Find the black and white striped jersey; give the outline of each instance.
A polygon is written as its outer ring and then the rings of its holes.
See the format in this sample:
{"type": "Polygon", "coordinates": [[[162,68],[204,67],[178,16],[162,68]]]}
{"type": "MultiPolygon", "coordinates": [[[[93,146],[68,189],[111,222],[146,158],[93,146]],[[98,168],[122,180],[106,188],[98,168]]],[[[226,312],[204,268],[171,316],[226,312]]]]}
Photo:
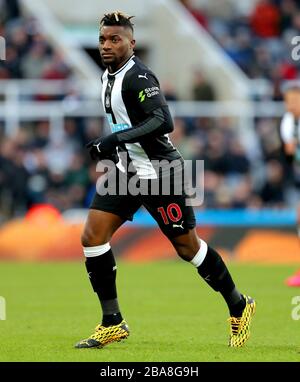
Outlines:
{"type": "MultiPolygon", "coordinates": [[[[170,141],[168,135],[173,129],[173,122],[165,99],[160,88],[159,81],[150,69],[146,66],[137,57],[133,56],[115,73],[109,73],[107,69],[103,74],[102,79],[102,102],[112,133],[116,134],[118,138],[118,151],[126,151],[137,173],[140,178],[156,178],[157,176],[155,169],[151,162],[164,160],[171,161],[178,159],[182,159],[180,154],[170,141]]],[[[120,161],[118,165],[120,169],[124,169],[120,161]]]]}

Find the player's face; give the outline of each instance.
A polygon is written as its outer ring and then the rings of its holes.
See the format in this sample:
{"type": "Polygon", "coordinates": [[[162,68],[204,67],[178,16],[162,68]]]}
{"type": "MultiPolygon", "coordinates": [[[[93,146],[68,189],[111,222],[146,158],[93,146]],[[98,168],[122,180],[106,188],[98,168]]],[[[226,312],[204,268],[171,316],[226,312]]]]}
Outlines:
{"type": "Polygon", "coordinates": [[[300,90],[296,90],[292,89],[288,91],[287,91],[284,96],[284,99],[287,111],[288,111],[294,115],[296,117],[300,117],[300,90]]]}
{"type": "Polygon", "coordinates": [[[103,26],[100,31],[99,42],[99,47],[100,55],[105,66],[109,67],[113,71],[119,69],[127,60],[133,53],[133,50],[135,45],[135,41],[133,38],[132,32],[129,28],[125,28],[121,26],[103,26]]]}

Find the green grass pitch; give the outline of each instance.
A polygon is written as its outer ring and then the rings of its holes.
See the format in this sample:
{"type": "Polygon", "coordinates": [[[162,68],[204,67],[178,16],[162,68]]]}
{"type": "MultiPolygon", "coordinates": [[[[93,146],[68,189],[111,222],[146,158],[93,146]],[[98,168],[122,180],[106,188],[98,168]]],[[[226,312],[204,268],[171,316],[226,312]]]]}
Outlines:
{"type": "Polygon", "coordinates": [[[244,348],[238,349],[228,348],[227,343],[228,334],[227,309],[220,295],[210,289],[200,278],[191,265],[180,261],[165,261],[146,264],[133,264],[118,261],[118,281],[119,299],[122,311],[131,329],[129,340],[109,345],[102,349],[74,349],[73,346],[77,341],[90,335],[100,319],[101,314],[96,295],[92,291],[85,271],[84,262],[62,263],[0,263],[0,295],[6,298],[7,312],[7,319],[0,321],[0,361],[96,361],[100,362],[117,361],[290,361],[300,361],[300,320],[293,320],[291,314],[293,308],[292,298],[300,294],[300,290],[285,287],[282,281],[296,269],[292,266],[262,266],[230,263],[229,268],[240,290],[254,296],[257,301],[257,312],[254,318],[250,340],[244,348]]]}

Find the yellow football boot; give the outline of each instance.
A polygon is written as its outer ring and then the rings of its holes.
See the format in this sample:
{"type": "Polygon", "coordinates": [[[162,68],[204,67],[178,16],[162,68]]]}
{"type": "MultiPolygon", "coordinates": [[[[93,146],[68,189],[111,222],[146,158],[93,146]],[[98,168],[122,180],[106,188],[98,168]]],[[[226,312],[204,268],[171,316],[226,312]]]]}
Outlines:
{"type": "Polygon", "coordinates": [[[101,348],[106,345],[113,342],[118,342],[125,339],[129,336],[129,327],[124,319],[120,324],[116,325],[112,325],[107,327],[99,325],[95,328],[95,332],[89,338],[82,340],[75,345],[75,348],[101,348]]]}
{"type": "Polygon", "coordinates": [[[250,325],[253,315],[255,314],[256,306],[255,300],[249,296],[243,295],[246,301],[246,305],[244,309],[241,317],[230,317],[228,320],[230,324],[230,328],[229,347],[242,347],[249,338],[250,334],[250,325]]]}

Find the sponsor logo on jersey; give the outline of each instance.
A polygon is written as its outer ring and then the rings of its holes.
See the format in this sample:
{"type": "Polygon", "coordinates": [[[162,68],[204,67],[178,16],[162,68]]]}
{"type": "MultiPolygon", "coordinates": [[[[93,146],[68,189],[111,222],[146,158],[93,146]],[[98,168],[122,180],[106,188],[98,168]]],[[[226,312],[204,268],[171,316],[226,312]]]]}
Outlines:
{"type": "Polygon", "coordinates": [[[159,87],[155,86],[154,87],[148,88],[145,89],[146,96],[149,98],[154,97],[152,96],[158,95],[160,91],[159,87]]]}
{"type": "Polygon", "coordinates": [[[145,89],[140,91],[139,94],[139,99],[141,103],[145,101],[146,97],[149,98],[153,97],[154,96],[159,95],[160,91],[159,87],[155,86],[150,88],[145,88],[145,89]]]}
{"type": "Polygon", "coordinates": [[[145,75],[140,75],[139,73],[138,78],[144,78],[148,80],[147,75],[147,73],[143,74],[145,75]]]}
{"type": "Polygon", "coordinates": [[[111,130],[113,133],[116,132],[125,130],[129,128],[131,127],[126,123],[113,123],[113,120],[111,115],[110,114],[106,114],[111,130]]]}
{"type": "Polygon", "coordinates": [[[141,103],[145,101],[145,97],[146,97],[144,89],[143,91],[142,89],[139,93],[139,97],[138,97],[141,103]]]}

